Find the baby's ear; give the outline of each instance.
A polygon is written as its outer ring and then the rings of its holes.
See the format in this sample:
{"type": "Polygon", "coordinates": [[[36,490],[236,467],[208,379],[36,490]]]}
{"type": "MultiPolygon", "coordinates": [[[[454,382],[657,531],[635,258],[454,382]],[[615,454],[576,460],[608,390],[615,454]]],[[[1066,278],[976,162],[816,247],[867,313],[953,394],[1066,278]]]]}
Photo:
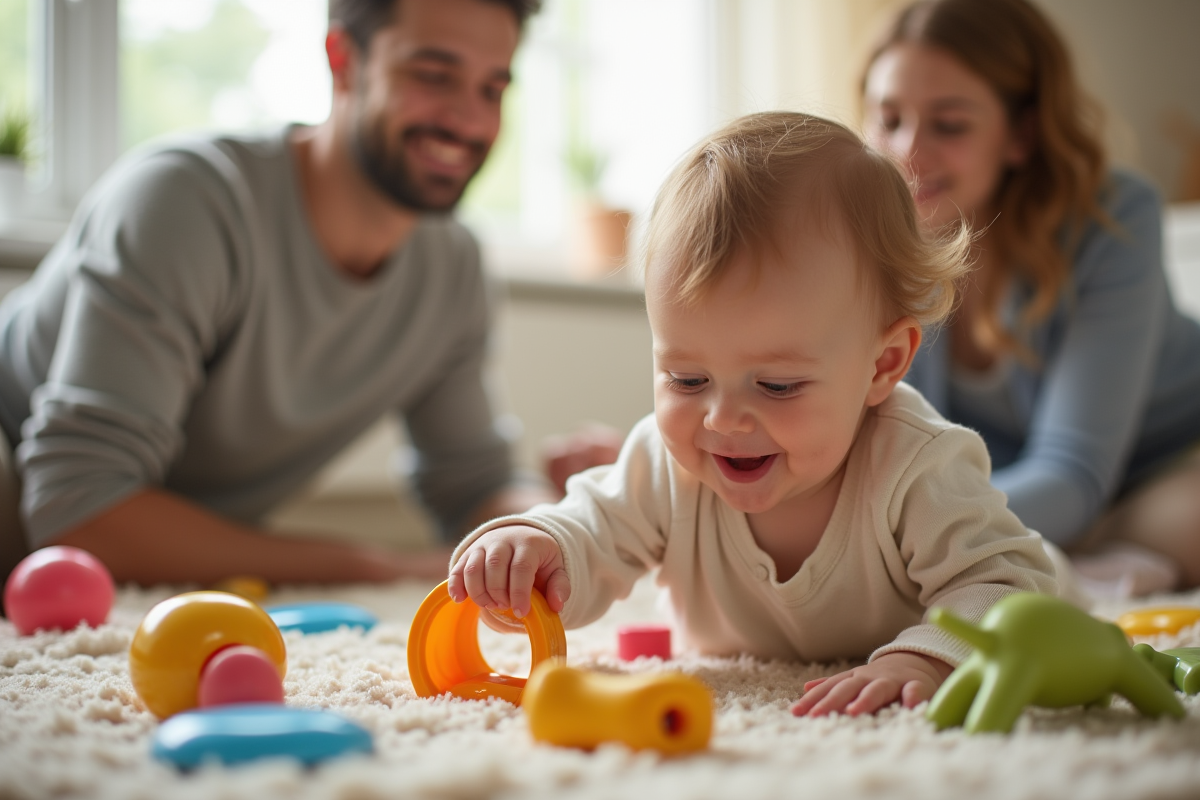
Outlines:
{"type": "Polygon", "coordinates": [[[918,322],[912,316],[905,316],[892,323],[880,336],[878,349],[875,361],[875,373],[870,386],[866,400],[866,406],[872,407],[882,403],[891,393],[896,384],[903,378],[909,369],[922,340],[922,330],[918,322]]]}

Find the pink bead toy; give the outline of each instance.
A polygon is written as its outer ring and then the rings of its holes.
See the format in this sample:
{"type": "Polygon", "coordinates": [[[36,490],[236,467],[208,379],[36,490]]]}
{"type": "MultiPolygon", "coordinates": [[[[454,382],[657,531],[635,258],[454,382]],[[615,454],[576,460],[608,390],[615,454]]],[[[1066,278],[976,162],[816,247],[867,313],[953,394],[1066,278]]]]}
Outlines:
{"type": "Polygon", "coordinates": [[[115,591],[111,574],[101,562],[88,552],[70,546],[52,546],[35,551],[20,562],[7,579],[4,591],[5,614],[23,636],[44,629],[74,630],[81,622],[95,628],[105,621],[113,604],[115,591]]]}
{"type": "Polygon", "coordinates": [[[203,708],[238,703],[284,703],[284,693],[282,677],[275,665],[263,651],[253,646],[240,645],[228,647],[219,651],[211,658],[202,670],[197,693],[198,707],[203,708]]]}
{"type": "Polygon", "coordinates": [[[618,629],[618,654],[621,659],[628,661],[641,657],[658,657],[668,661],[671,657],[671,635],[669,626],[661,624],[635,624],[623,626],[618,629]]]}

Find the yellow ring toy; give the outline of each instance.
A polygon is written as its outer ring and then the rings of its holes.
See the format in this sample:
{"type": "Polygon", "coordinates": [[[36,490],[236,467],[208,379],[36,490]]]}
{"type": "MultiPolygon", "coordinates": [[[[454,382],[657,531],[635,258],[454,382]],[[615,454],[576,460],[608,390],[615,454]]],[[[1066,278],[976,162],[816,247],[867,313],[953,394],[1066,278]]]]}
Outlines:
{"type": "Polygon", "coordinates": [[[1116,624],[1129,636],[1148,636],[1166,633],[1175,634],[1181,630],[1200,621],[1200,607],[1173,607],[1147,608],[1125,613],[1116,619],[1116,624]]]}
{"type": "MultiPolygon", "coordinates": [[[[419,608],[410,629],[407,651],[410,678],[418,697],[432,697],[447,693],[466,699],[500,698],[519,706],[527,679],[496,673],[483,656],[478,641],[479,606],[469,599],[457,604],[448,596],[447,583],[443,582],[430,593],[419,608]]],[[[531,644],[531,669],[549,658],[566,658],[565,632],[558,615],[551,611],[541,593],[533,589],[530,614],[518,621],[509,611],[492,612],[512,622],[514,629],[523,624],[531,644]]]]}
{"type": "Polygon", "coordinates": [[[253,602],[233,594],[215,591],[197,591],[183,594],[167,599],[151,609],[138,627],[130,647],[130,677],[136,691],[149,710],[161,719],[198,706],[197,693],[202,672],[211,657],[224,648],[235,645],[248,645],[263,651],[278,670],[281,677],[286,673],[286,647],[281,632],[269,615],[253,602]]]}

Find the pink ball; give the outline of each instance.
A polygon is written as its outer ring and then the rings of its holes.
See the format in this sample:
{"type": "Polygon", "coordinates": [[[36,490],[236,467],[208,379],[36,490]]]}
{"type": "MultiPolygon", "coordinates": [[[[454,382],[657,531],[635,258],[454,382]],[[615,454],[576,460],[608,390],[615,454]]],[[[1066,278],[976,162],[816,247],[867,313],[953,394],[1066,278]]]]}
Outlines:
{"type": "Polygon", "coordinates": [[[284,693],[282,679],[275,665],[261,649],[245,645],[237,645],[224,648],[212,656],[202,670],[197,692],[197,703],[200,708],[237,703],[283,703],[284,693]]]}
{"type": "Polygon", "coordinates": [[[648,623],[621,626],[618,630],[618,655],[623,660],[633,660],[639,657],[658,657],[668,661],[671,657],[671,633],[668,625],[648,623]]]}
{"type": "Polygon", "coordinates": [[[105,621],[114,601],[114,582],[108,570],[97,558],[84,550],[67,546],[52,546],[35,551],[20,562],[7,579],[4,592],[5,613],[23,636],[41,629],[73,630],[82,622],[94,628],[105,621]]]}

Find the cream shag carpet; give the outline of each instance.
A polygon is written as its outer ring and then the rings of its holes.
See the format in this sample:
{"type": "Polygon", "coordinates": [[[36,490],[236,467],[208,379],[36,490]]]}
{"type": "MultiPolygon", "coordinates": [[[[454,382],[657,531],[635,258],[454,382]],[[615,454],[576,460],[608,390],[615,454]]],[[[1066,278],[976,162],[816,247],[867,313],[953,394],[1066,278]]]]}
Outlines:
{"type": "MultiPolygon", "coordinates": [[[[1182,721],[1143,720],[1121,699],[1107,709],[1030,710],[1011,736],[935,732],[917,711],[891,709],[869,718],[796,719],[787,710],[806,680],[837,671],[837,666],[684,656],[666,664],[654,658],[626,664],[615,657],[615,629],[624,622],[657,618],[654,586],[644,582],[599,623],[568,634],[569,662],[606,671],[682,670],[700,678],[713,689],[717,711],[712,749],[698,756],[670,760],[613,745],[588,753],[533,743],[521,711],[506,703],[416,698],[408,679],[405,648],[410,620],[431,585],[403,584],[380,588],[289,589],[276,592],[268,602],[332,599],[362,604],[380,615],[381,623],[369,633],[346,630],[307,636],[288,634],[287,703],[333,709],[372,731],[375,755],[350,757],[307,770],[287,761],[260,762],[230,769],[210,766],[185,775],[150,758],[150,745],[157,722],[141,705],[128,679],[127,648],[143,613],[173,592],[123,589],[107,624],[97,629],[19,637],[8,622],[0,620],[0,798],[329,798],[367,800],[378,798],[715,798],[1000,798],[1200,798],[1200,702],[1185,697],[1189,717],[1182,721]]],[[[494,668],[517,674],[529,664],[526,639],[483,632],[480,641],[494,668]]],[[[1200,645],[1200,625],[1175,636],[1148,640],[1157,647],[1200,645]]],[[[1200,604],[1200,593],[1142,600],[1139,605],[1200,604]]],[[[1109,604],[1098,612],[1112,617],[1125,607],[1109,604]]]]}

